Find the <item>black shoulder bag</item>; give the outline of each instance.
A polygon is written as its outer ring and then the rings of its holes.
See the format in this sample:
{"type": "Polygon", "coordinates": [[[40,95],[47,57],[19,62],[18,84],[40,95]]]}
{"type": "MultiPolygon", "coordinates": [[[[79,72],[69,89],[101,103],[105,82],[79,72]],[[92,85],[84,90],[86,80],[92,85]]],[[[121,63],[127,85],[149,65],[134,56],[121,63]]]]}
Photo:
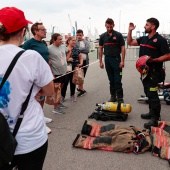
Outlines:
{"type": "MultiPolygon", "coordinates": [[[[22,104],[21,111],[14,129],[13,133],[10,132],[9,126],[5,118],[0,111],[0,169],[6,164],[10,164],[13,159],[16,147],[17,147],[17,142],[15,138],[16,135],[21,124],[23,117],[24,111],[26,110],[31,94],[33,88],[33,84],[28,95],[24,103],[22,104]]],[[[16,55],[9,66],[4,76],[0,85],[0,90],[1,90],[4,84],[9,76],[15,65],[20,56],[23,54],[24,50],[16,54],[16,55]]]]}

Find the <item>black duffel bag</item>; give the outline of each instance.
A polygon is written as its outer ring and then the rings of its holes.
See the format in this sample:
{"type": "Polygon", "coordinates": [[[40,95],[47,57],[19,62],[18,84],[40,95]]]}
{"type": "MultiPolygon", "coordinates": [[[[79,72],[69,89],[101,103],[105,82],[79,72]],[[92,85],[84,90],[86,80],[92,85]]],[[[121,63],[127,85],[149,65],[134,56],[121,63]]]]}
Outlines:
{"type": "Polygon", "coordinates": [[[96,108],[96,112],[94,112],[87,118],[94,119],[104,121],[112,121],[110,120],[117,121],[126,121],[128,117],[128,114],[126,114],[119,112],[113,112],[101,110],[97,110],[96,108]]]}

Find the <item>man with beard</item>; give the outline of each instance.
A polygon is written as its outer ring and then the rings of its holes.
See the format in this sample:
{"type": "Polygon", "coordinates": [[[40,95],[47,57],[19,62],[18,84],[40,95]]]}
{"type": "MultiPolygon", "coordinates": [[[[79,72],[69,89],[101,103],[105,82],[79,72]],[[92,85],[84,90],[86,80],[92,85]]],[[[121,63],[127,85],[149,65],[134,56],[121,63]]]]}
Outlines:
{"type": "MultiPolygon", "coordinates": [[[[132,23],[129,24],[129,30],[127,39],[128,45],[136,46],[140,46],[139,55],[139,57],[146,55],[150,56],[152,58],[157,58],[170,52],[169,51],[168,45],[166,39],[159,35],[156,31],[159,26],[159,21],[155,18],[150,18],[146,20],[146,25],[144,26],[145,30],[145,34],[146,33],[149,35],[140,37],[136,40],[132,38],[132,30],[134,30],[136,26],[132,23]]],[[[155,124],[155,120],[160,120],[160,116],[161,106],[157,91],[158,91],[158,84],[161,80],[160,79],[162,75],[162,69],[163,63],[161,62],[159,63],[151,63],[147,64],[149,68],[149,71],[147,75],[143,80],[141,79],[144,87],[144,91],[147,97],[148,97],[149,107],[149,113],[143,114],[141,114],[141,118],[144,119],[151,119],[149,122],[144,124],[144,127],[147,128],[154,125],[155,124]]]]}
{"type": "Polygon", "coordinates": [[[108,18],[105,23],[105,26],[107,31],[100,36],[99,45],[99,60],[100,68],[104,69],[104,65],[102,59],[103,53],[105,56],[105,64],[106,70],[110,84],[110,91],[111,97],[109,101],[112,102],[124,102],[123,99],[123,90],[121,81],[122,79],[122,68],[124,67],[125,53],[125,42],[123,38],[122,34],[114,30],[113,31],[114,25],[114,21],[110,18],[108,18]],[[103,51],[104,48],[104,53],[103,51]]]}

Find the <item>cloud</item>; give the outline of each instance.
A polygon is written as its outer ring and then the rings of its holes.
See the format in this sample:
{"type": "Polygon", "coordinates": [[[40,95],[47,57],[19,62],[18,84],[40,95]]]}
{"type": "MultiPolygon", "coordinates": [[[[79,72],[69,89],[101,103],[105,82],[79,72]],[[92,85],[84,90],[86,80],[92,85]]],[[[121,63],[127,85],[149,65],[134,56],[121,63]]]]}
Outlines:
{"type": "Polygon", "coordinates": [[[159,1],[151,0],[150,1],[146,0],[139,1],[133,0],[70,0],[48,0],[50,1],[44,0],[39,1],[31,0],[1,0],[0,7],[9,6],[14,6],[19,8],[23,10],[27,18],[34,22],[41,20],[50,32],[53,25],[55,26],[55,30],[66,33],[66,34],[71,31],[71,25],[67,14],[70,14],[71,22],[74,27],[75,20],[77,21],[78,27],[85,30],[85,35],[90,27],[93,33],[96,26],[100,34],[106,30],[104,25],[105,21],[108,17],[112,18],[115,22],[115,30],[122,32],[127,32],[129,22],[133,22],[137,25],[136,30],[143,31],[146,20],[151,17],[155,17],[159,19],[160,23],[160,27],[158,31],[163,32],[170,33],[170,21],[169,12],[170,0],[163,0],[159,1]]]}

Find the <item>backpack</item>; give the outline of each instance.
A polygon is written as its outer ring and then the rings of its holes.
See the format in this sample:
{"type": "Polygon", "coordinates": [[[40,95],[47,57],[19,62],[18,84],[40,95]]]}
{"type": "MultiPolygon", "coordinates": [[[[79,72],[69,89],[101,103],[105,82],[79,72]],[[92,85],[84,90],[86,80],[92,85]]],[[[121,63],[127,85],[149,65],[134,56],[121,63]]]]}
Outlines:
{"type": "Polygon", "coordinates": [[[10,131],[9,126],[4,116],[0,113],[0,167],[7,163],[12,161],[14,154],[17,144],[17,142],[15,138],[11,132],[10,131]]]}
{"type": "MultiPolygon", "coordinates": [[[[23,114],[27,107],[32,90],[33,86],[33,84],[27,97],[25,101],[22,105],[20,114],[16,124],[14,128],[14,130],[12,134],[9,127],[9,126],[6,119],[2,113],[0,111],[0,169],[5,165],[11,163],[13,159],[16,147],[17,147],[17,142],[15,138],[16,135],[21,123],[23,118],[23,114]]],[[[16,55],[9,66],[5,74],[1,83],[0,84],[0,90],[1,90],[5,82],[10,74],[18,59],[22,54],[25,51],[20,51],[20,52],[16,54],[16,55]]]]}

